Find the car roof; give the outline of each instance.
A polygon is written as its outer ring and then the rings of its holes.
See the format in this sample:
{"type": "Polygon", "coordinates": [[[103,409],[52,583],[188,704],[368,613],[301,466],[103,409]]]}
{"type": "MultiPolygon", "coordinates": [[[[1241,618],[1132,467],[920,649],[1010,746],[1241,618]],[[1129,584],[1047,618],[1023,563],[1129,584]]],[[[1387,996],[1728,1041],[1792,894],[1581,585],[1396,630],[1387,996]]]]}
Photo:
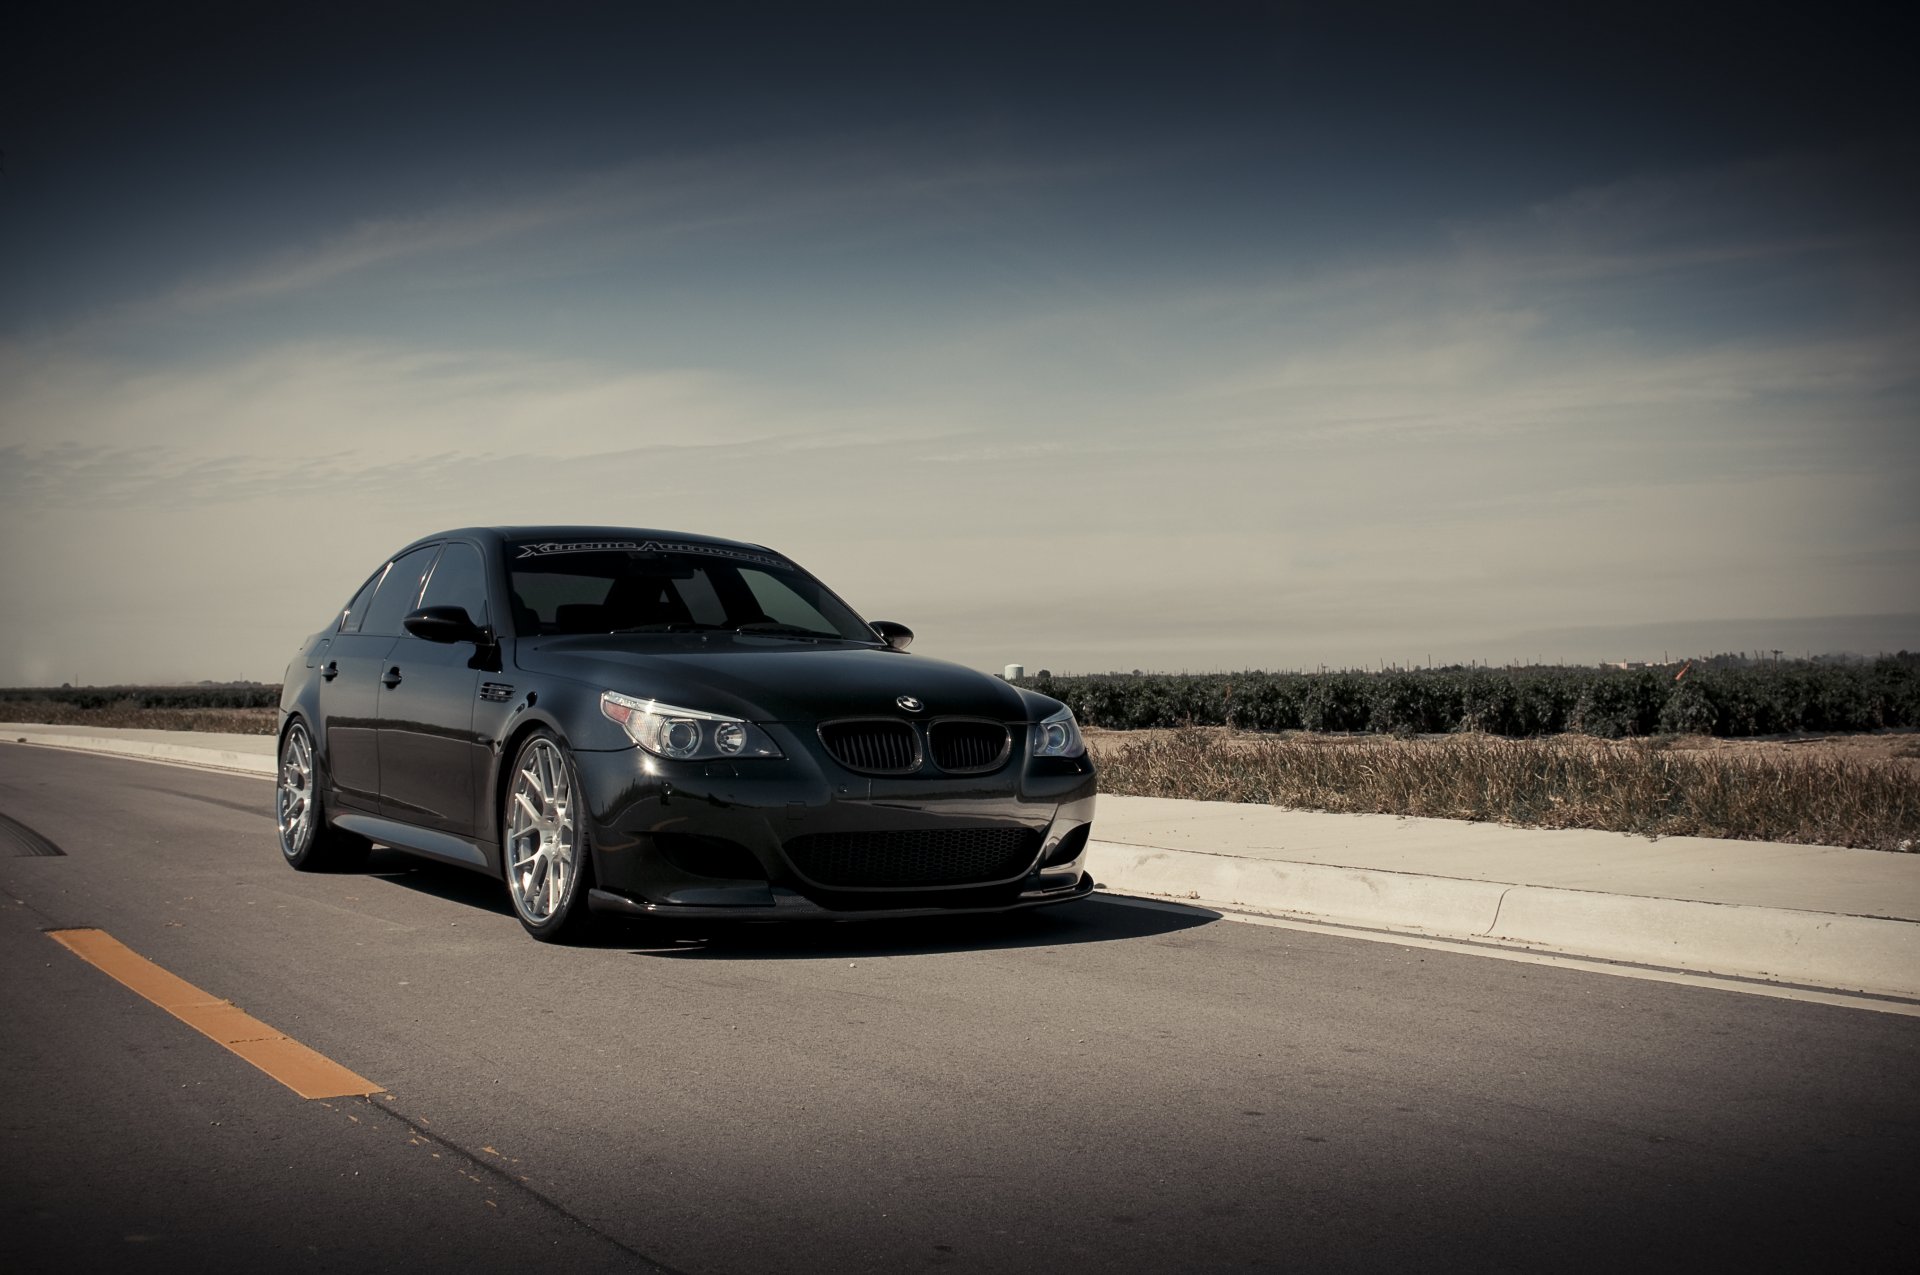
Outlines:
{"type": "Polygon", "coordinates": [[[626,540],[700,544],[784,556],[762,545],[716,537],[670,530],[601,525],[528,525],[517,526],[470,527],[446,530],[421,537],[396,553],[404,553],[415,546],[447,539],[466,539],[494,545],[510,542],[561,540],[626,540]]]}

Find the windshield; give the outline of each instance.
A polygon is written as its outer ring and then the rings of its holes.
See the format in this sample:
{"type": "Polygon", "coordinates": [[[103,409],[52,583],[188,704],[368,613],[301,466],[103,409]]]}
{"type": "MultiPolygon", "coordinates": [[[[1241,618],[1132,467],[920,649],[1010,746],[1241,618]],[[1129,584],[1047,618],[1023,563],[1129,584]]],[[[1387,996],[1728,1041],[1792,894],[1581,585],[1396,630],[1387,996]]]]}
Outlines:
{"type": "Polygon", "coordinates": [[[877,642],[874,632],[820,583],[792,565],[768,554],[695,544],[673,547],[543,542],[507,545],[507,564],[515,631],[522,636],[577,634],[734,631],[779,637],[877,642]]]}

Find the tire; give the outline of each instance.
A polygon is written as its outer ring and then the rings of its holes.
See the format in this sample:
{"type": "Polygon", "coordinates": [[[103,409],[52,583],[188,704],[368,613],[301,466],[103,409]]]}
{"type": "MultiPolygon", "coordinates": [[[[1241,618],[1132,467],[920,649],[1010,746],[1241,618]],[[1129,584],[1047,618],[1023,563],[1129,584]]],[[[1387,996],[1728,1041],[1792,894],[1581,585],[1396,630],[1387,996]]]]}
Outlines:
{"type": "Polygon", "coordinates": [[[279,844],[286,861],[298,871],[349,871],[363,867],[372,845],[365,837],[333,827],[327,822],[319,770],[310,733],[303,720],[295,718],[281,739],[276,787],[276,819],[279,844]]]}
{"type": "Polygon", "coordinates": [[[503,874],[516,916],[532,938],[547,942],[578,942],[595,928],[587,897],[592,883],[591,856],[578,811],[578,774],[566,746],[553,734],[542,729],[528,736],[521,744],[508,771],[500,818],[503,874]]]}

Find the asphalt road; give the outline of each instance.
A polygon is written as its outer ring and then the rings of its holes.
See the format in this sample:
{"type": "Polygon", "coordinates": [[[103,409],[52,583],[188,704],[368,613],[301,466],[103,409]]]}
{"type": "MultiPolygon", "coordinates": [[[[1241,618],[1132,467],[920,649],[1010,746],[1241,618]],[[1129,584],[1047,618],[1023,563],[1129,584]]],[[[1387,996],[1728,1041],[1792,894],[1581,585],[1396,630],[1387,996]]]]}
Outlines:
{"type": "Polygon", "coordinates": [[[1591,1270],[1897,1263],[1920,1242],[1920,1019],[1569,971],[1093,901],[991,923],[616,931],[595,948],[547,948],[524,937],[495,882],[380,851],[366,874],[306,876],[284,867],[273,842],[267,781],[0,744],[0,929],[0,1114],[8,1189],[0,1193],[0,1248],[10,1269],[305,1270],[653,1269],[706,1272],[1477,1268],[1591,1270]],[[99,927],[150,959],[387,1088],[374,1098],[306,1101],[53,943],[45,929],[99,927]],[[35,853],[26,828],[65,853],[35,853]]]}

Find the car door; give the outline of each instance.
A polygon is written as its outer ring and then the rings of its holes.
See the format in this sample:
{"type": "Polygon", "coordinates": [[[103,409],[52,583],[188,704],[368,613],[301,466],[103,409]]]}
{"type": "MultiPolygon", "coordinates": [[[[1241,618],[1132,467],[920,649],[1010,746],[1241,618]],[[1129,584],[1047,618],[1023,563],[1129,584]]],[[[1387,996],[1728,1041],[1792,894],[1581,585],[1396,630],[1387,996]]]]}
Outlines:
{"type": "Polygon", "coordinates": [[[341,682],[342,658],[346,659],[349,670],[364,662],[369,644],[360,633],[372,596],[391,565],[389,561],[368,579],[343,611],[334,634],[317,654],[320,682],[315,729],[320,738],[322,756],[335,799],[347,806],[377,807],[378,773],[376,731],[377,694],[372,678],[351,677],[341,682]]]}
{"type": "Polygon", "coordinates": [[[381,778],[378,738],[379,698],[389,650],[396,644],[402,617],[411,610],[428,566],[438,551],[437,545],[411,551],[390,563],[353,602],[323,660],[320,704],[329,774],[341,803],[374,811],[379,809],[381,778]]]}
{"type": "MultiPolygon", "coordinates": [[[[474,733],[474,715],[482,672],[479,647],[473,642],[437,643],[403,633],[385,656],[378,708],[382,813],[389,818],[465,837],[492,840],[491,831],[477,827],[474,809],[477,770],[487,753],[486,741],[474,733]]],[[[482,555],[474,545],[457,541],[446,544],[428,576],[419,606],[461,606],[475,623],[485,628],[489,614],[482,555]]]]}

